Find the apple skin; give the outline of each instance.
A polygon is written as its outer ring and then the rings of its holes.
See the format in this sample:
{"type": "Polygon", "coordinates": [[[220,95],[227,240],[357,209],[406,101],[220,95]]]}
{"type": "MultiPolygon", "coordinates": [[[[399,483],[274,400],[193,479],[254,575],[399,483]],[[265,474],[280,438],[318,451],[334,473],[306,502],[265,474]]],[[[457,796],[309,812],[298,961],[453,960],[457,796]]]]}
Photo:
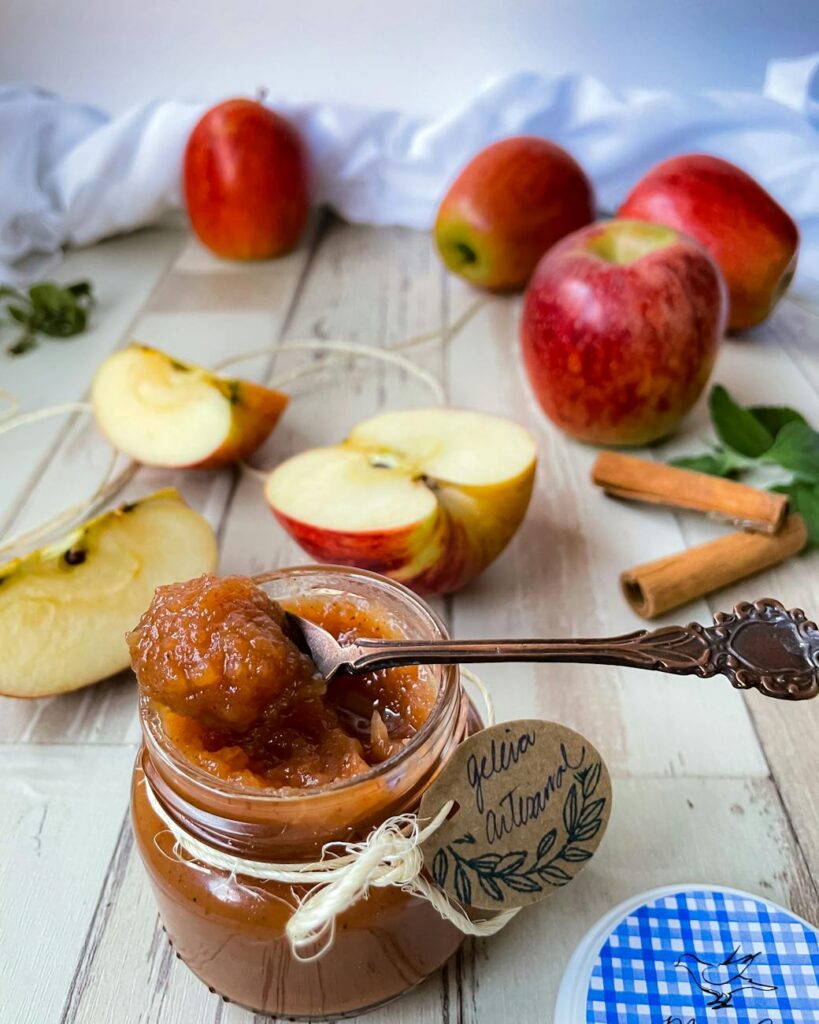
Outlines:
{"type": "Polygon", "coordinates": [[[792,218],[749,174],[727,161],[709,155],[695,154],[675,157],[657,165],[636,185],[619,210],[618,216],[665,224],[693,236],[710,252],[722,270],[728,286],[730,299],[729,330],[739,330],[753,326],[767,318],[787,288],[795,272],[799,245],[799,232],[792,218]]]}
{"type": "Polygon", "coordinates": [[[237,260],[259,260],[281,255],[296,246],[305,225],[309,208],[308,163],[304,146],[295,128],[285,119],[258,102],[246,99],[232,99],[218,105],[207,112],[193,129],[185,150],[183,175],[185,199],[192,227],[202,243],[220,257],[237,260]]]}
{"type": "Polygon", "coordinates": [[[318,561],[367,569],[393,578],[422,596],[435,596],[459,590],[473,580],[502,552],[516,532],[526,513],[533,489],[535,460],[515,478],[502,484],[482,486],[435,485],[439,506],[426,520],[406,528],[381,531],[353,532],[332,531],[301,522],[272,507],[273,515],[305,552],[318,561]]]}
{"type": "Polygon", "coordinates": [[[521,136],[506,139],[486,147],[464,168],[449,189],[439,207],[434,230],[436,244],[446,267],[475,285],[493,291],[514,291],[524,288],[539,259],[554,243],[571,232],[593,221],[595,204],[592,186],[582,169],[570,154],[554,143],[537,137],[521,136]]]}
{"type": "Polygon", "coordinates": [[[282,392],[243,380],[221,380],[217,378],[214,382],[225,392],[232,405],[231,429],[223,444],[204,460],[183,468],[200,469],[211,469],[222,468],[247,458],[261,446],[273,430],[289,403],[289,397],[282,392]]]}
{"type": "Polygon", "coordinates": [[[718,267],[700,244],[673,229],[631,221],[610,221],[589,226],[563,240],[540,261],[527,290],[521,321],[521,339],[524,362],[534,394],[548,417],[570,436],[592,444],[640,446],[669,434],[699,397],[710,375],[727,317],[727,293],[718,267]],[[630,262],[612,262],[595,254],[595,248],[617,240],[638,245],[653,237],[659,246],[630,262]]]}

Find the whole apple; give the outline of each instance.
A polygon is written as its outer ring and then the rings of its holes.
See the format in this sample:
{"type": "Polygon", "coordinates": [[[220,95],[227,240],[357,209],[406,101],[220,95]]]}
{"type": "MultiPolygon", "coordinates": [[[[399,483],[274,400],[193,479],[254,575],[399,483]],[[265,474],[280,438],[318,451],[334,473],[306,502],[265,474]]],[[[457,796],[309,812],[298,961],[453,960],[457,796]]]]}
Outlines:
{"type": "Polygon", "coordinates": [[[637,184],[619,210],[618,216],[661,223],[685,232],[697,239],[713,256],[725,276],[730,295],[729,329],[737,330],[755,325],[766,318],[784,293],[795,272],[799,242],[798,229],[789,215],[750,175],[729,162],[712,156],[696,154],[675,157],[656,166],[637,184]]]}
{"type": "Polygon", "coordinates": [[[642,445],[658,439],[672,431],[699,396],[708,379],[725,325],[727,306],[725,285],[715,262],[695,240],[670,228],[636,221],[618,220],[590,225],[566,238],[545,255],[536,269],[525,296],[521,332],[524,362],[534,393],[546,414],[565,432],[585,442],[608,445],[642,445]]]}
{"type": "Polygon", "coordinates": [[[239,260],[264,259],[282,254],[295,246],[304,228],[309,208],[307,157],[295,127],[259,102],[233,98],[209,110],[196,125],[189,139],[184,156],[184,193],[192,227],[203,244],[221,257],[239,260]]]}
{"type": "Polygon", "coordinates": [[[484,149],[464,168],[449,189],[439,208],[434,229],[435,241],[445,265],[474,285],[496,291],[519,290],[525,286],[538,260],[556,241],[594,220],[594,197],[590,182],[577,162],[564,149],[545,139],[524,136],[505,139],[484,149]]]}

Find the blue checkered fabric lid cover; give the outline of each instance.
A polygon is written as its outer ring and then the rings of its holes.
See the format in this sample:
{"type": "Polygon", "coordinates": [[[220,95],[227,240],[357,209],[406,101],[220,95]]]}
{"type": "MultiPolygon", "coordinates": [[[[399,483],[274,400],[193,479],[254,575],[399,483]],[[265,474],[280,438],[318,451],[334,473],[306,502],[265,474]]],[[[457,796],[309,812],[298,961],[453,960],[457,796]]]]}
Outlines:
{"type": "Polygon", "coordinates": [[[609,934],[592,969],[587,997],[586,1024],[766,1024],[819,1024],[819,933],[785,910],[746,894],[710,889],[666,894],[633,910],[609,934]]]}

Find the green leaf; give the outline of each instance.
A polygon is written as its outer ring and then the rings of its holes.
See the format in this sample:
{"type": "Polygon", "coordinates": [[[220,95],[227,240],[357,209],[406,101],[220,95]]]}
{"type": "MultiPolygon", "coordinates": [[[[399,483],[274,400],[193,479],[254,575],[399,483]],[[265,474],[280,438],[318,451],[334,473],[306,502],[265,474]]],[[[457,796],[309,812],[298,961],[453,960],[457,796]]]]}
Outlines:
{"type": "Polygon", "coordinates": [[[10,305],[7,306],[7,310],[11,317],[18,323],[25,325],[29,324],[31,315],[29,311],[21,307],[10,305]]]}
{"type": "Polygon", "coordinates": [[[764,454],[764,461],[774,463],[792,472],[798,479],[812,483],[819,483],[819,434],[805,423],[793,421],[782,427],[772,447],[764,454]]]}
{"type": "Polygon", "coordinates": [[[797,482],[789,485],[781,486],[771,489],[789,495],[791,510],[802,516],[809,536],[809,541],[812,546],[819,546],[819,488],[813,487],[807,484],[797,482]]]}
{"type": "Polygon", "coordinates": [[[92,298],[92,287],[90,281],[79,281],[67,286],[66,290],[77,298],[87,297],[92,298]]]}
{"type": "Polygon", "coordinates": [[[725,478],[736,475],[739,470],[746,467],[747,463],[745,459],[737,456],[732,450],[718,448],[710,453],[704,453],[694,456],[684,456],[670,460],[670,465],[680,468],[725,478]]]}
{"type": "Polygon", "coordinates": [[[45,282],[32,286],[29,290],[29,296],[34,309],[59,310],[73,304],[73,296],[65,289],[52,282],[45,282]]]}
{"type": "Polygon", "coordinates": [[[737,404],[722,385],[714,385],[709,398],[709,405],[712,421],[718,437],[723,444],[737,452],[750,458],[757,458],[766,452],[773,443],[773,435],[757,418],[752,411],[737,404]]]}
{"type": "Polygon", "coordinates": [[[794,422],[806,423],[805,418],[797,411],[788,407],[780,406],[752,406],[749,410],[768,432],[775,438],[779,432],[787,423],[794,422]]]}

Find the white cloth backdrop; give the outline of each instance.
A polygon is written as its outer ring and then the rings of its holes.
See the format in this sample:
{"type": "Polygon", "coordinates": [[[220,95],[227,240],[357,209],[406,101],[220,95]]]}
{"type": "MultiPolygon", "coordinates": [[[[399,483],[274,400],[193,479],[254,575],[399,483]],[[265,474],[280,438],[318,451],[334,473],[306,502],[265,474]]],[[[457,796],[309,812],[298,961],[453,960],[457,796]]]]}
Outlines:
{"type": "MultiPolygon", "coordinates": [[[[655,161],[680,152],[706,151],[730,159],[757,177],[799,221],[802,233],[801,286],[819,288],[819,56],[770,63],[763,94],[716,92],[687,96],[637,90],[616,93],[592,77],[516,74],[491,83],[469,103],[437,121],[336,104],[271,104],[298,124],[313,157],[316,198],[350,221],[428,228],[446,185],[470,156],[492,140],[517,133],[547,136],[568,148],[593,178],[601,210],[613,211],[631,186],[655,161]]],[[[59,260],[62,245],[81,245],[146,224],[180,204],[180,165],[187,136],[204,109],[202,104],[155,100],[112,119],[98,109],[69,103],[33,87],[0,85],[0,280],[21,283],[49,273],[59,260]]]]}

